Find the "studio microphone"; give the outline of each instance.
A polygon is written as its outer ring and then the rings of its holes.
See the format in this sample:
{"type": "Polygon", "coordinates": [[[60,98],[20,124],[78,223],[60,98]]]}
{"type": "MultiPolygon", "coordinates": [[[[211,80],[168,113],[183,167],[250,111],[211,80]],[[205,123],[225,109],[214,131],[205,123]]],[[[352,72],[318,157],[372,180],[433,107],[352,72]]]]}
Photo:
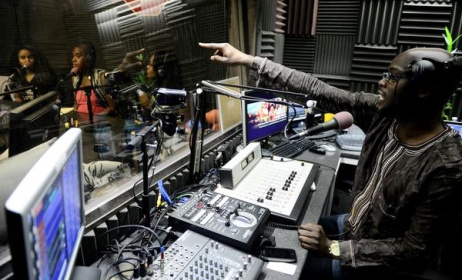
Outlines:
{"type": "Polygon", "coordinates": [[[352,116],[349,112],[343,111],[334,115],[333,119],[330,120],[324,123],[322,123],[307,129],[304,131],[290,137],[289,140],[292,140],[300,138],[308,135],[312,135],[318,133],[334,129],[345,129],[349,127],[353,124],[353,118],[352,116]]]}
{"type": "Polygon", "coordinates": [[[69,79],[69,78],[77,75],[78,74],[78,70],[80,70],[76,67],[72,68],[68,74],[60,81],[63,81],[69,79]]]}

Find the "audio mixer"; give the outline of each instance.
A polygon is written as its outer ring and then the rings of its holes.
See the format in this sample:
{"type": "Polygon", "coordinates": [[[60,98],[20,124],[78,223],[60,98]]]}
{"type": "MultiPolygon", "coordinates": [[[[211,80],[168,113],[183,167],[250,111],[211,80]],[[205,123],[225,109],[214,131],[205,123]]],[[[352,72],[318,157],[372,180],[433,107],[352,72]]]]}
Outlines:
{"type": "Polygon", "coordinates": [[[263,267],[263,261],[260,259],[237,250],[237,249],[224,245],[214,240],[189,230],[188,230],[178,239],[163,253],[152,263],[153,273],[150,279],[164,280],[165,279],[207,279],[211,280],[226,279],[233,279],[246,280],[257,279],[263,267]]]}
{"type": "Polygon", "coordinates": [[[259,206],[224,195],[203,189],[194,193],[188,201],[181,205],[173,212],[168,216],[169,224],[175,231],[182,231],[190,229],[227,244],[242,250],[248,252],[252,249],[252,245],[263,231],[266,223],[270,215],[270,211],[266,208],[259,206]]]}
{"type": "Polygon", "coordinates": [[[260,144],[257,142],[249,145],[224,166],[220,171],[221,179],[221,183],[215,192],[263,207],[268,208],[271,212],[271,220],[278,222],[290,224],[298,224],[304,209],[308,205],[309,195],[318,170],[319,166],[307,162],[275,156],[271,158],[262,158],[260,148],[260,144]]]}

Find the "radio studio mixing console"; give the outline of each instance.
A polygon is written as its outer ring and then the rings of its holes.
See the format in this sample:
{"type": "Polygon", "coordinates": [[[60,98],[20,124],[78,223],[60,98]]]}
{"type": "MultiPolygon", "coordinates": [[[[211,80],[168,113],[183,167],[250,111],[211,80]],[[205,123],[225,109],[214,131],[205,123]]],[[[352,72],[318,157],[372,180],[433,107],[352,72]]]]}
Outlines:
{"type": "Polygon", "coordinates": [[[247,252],[251,250],[254,242],[261,234],[270,215],[270,211],[266,208],[224,195],[209,191],[201,190],[194,193],[190,199],[169,215],[169,224],[175,231],[183,231],[189,229],[205,235],[216,240],[247,252]]]}
{"type": "Polygon", "coordinates": [[[258,206],[268,208],[271,212],[271,218],[273,221],[290,224],[298,224],[305,207],[308,203],[310,191],[318,170],[319,166],[307,162],[291,159],[278,157],[266,158],[262,158],[260,144],[257,142],[250,144],[224,166],[220,169],[221,185],[214,191],[221,194],[254,204],[258,206]]]}
{"type": "Polygon", "coordinates": [[[263,267],[263,261],[257,258],[222,244],[214,240],[189,230],[187,230],[184,234],[171,245],[167,250],[156,259],[152,265],[153,269],[153,274],[150,279],[164,280],[165,279],[181,279],[185,280],[192,279],[207,279],[211,280],[226,279],[233,279],[246,280],[257,279],[263,267]]]}

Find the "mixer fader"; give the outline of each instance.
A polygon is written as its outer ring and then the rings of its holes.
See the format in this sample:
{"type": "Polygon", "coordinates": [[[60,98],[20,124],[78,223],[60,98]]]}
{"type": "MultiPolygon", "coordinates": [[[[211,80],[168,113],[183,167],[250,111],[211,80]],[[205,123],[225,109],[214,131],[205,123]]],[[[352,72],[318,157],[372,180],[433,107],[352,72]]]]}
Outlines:
{"type": "Polygon", "coordinates": [[[214,191],[219,193],[267,208],[271,211],[272,216],[275,221],[293,224],[297,224],[304,207],[308,202],[310,190],[320,166],[305,162],[286,158],[273,157],[272,159],[263,158],[242,178],[238,184],[231,189],[222,187],[219,187],[214,191]]]}
{"type": "Polygon", "coordinates": [[[247,254],[225,245],[212,239],[188,230],[178,239],[163,253],[152,263],[153,273],[150,279],[162,280],[167,279],[181,279],[185,280],[194,279],[207,279],[212,280],[227,279],[246,280],[257,279],[263,267],[263,261],[251,255],[247,254]]]}

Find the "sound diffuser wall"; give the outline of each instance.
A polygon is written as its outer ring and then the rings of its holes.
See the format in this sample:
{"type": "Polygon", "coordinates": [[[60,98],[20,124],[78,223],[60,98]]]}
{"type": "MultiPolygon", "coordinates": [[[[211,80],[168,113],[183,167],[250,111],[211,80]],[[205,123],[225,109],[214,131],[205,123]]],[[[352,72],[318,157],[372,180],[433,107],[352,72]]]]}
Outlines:
{"type": "MultiPolygon", "coordinates": [[[[341,0],[337,1],[327,0],[310,1],[286,0],[280,0],[286,5],[287,17],[284,36],[283,64],[301,71],[312,73],[330,84],[352,91],[365,91],[375,93],[377,89],[377,83],[393,58],[400,52],[415,47],[435,47],[446,48],[443,36],[445,27],[449,28],[454,38],[462,32],[462,1],[448,0],[433,1],[420,0],[341,0]],[[306,26],[315,26],[314,32],[307,32],[306,26]]],[[[454,97],[455,106],[448,116],[462,117],[462,106],[460,94],[454,97]]],[[[264,13],[272,13],[273,17],[278,12],[269,4],[264,13]]],[[[264,32],[275,32],[268,24],[264,32]]],[[[259,17],[271,18],[271,15],[264,15],[260,12],[259,17]]],[[[461,39],[454,47],[462,47],[461,39]]],[[[272,55],[279,50],[273,48],[272,55]]]]}

